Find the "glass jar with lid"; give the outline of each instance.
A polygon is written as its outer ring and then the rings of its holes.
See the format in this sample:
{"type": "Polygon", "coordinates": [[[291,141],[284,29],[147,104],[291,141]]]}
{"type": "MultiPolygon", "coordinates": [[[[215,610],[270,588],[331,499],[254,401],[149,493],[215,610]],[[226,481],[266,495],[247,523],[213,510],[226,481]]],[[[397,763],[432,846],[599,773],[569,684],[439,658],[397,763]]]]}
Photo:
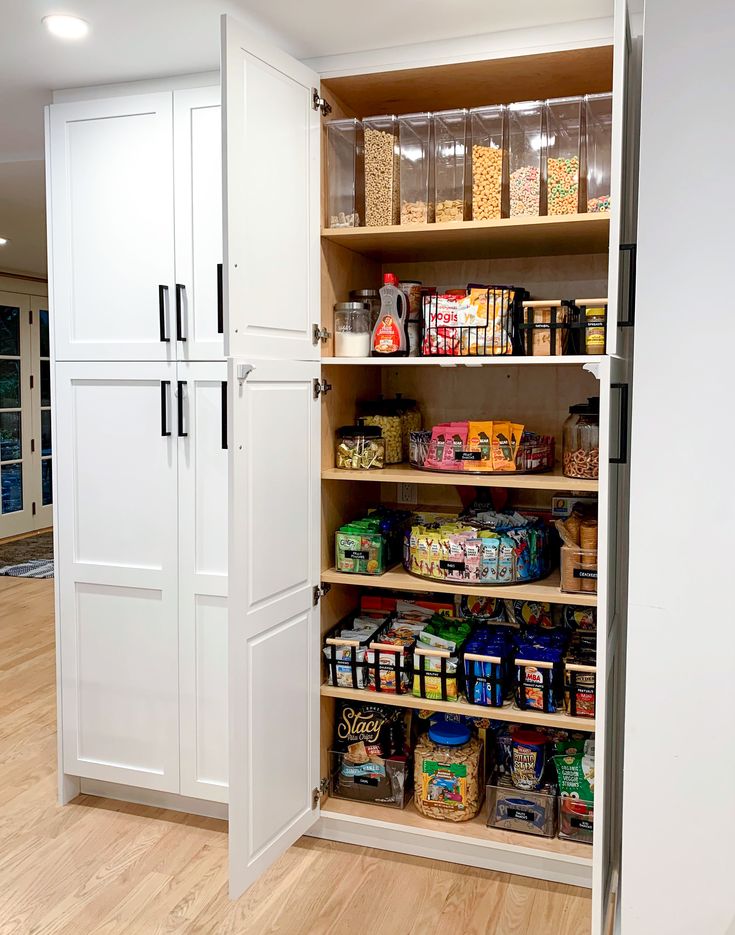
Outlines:
{"type": "Polygon", "coordinates": [[[400,463],[403,459],[401,418],[397,411],[394,403],[383,399],[359,402],[358,407],[361,423],[379,427],[382,431],[385,444],[385,464],[391,464],[400,463]]]}
{"type": "Polygon", "coordinates": [[[422,736],[416,746],[414,760],[415,807],[422,815],[432,818],[457,822],[472,820],[480,810],[484,790],[483,741],[472,734],[470,727],[465,723],[438,715],[433,720],[428,732],[422,736]]]}
{"type": "Polygon", "coordinates": [[[371,332],[369,307],[362,302],[354,301],[334,304],[335,357],[369,357],[371,332]]]}
{"type": "Polygon", "coordinates": [[[364,425],[360,419],[357,425],[340,427],[337,431],[337,444],[335,456],[336,467],[340,469],[355,470],[382,469],[385,462],[385,445],[382,435],[382,431],[379,427],[364,425]]]}
{"type": "Polygon", "coordinates": [[[394,400],[389,400],[388,404],[394,407],[396,414],[400,417],[401,427],[402,454],[404,460],[409,460],[410,438],[410,433],[418,431],[422,428],[422,416],[417,404],[416,400],[403,397],[401,393],[397,393],[394,400]]]}
{"type": "Polygon", "coordinates": [[[569,415],[563,426],[563,474],[568,477],[595,479],[599,478],[599,397],[590,397],[587,403],[570,406],[569,415]]]}
{"type": "Polygon", "coordinates": [[[370,326],[372,331],[377,321],[381,305],[379,289],[361,289],[350,291],[349,298],[351,302],[358,302],[368,306],[370,314],[370,326]]]}

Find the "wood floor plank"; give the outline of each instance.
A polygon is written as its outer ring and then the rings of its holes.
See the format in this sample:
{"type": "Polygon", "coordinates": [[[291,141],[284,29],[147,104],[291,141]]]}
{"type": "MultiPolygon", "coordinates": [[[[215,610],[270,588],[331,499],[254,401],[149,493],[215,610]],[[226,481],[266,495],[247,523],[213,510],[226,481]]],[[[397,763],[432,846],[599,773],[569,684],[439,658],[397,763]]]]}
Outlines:
{"type": "Polygon", "coordinates": [[[82,795],[64,808],[56,803],[56,765],[53,603],[53,581],[0,578],[0,923],[0,935],[333,935],[354,930],[367,935],[439,935],[454,931],[469,935],[588,935],[591,895],[584,890],[446,863],[302,837],[238,902],[227,899],[227,825],[223,821],[82,795]]]}

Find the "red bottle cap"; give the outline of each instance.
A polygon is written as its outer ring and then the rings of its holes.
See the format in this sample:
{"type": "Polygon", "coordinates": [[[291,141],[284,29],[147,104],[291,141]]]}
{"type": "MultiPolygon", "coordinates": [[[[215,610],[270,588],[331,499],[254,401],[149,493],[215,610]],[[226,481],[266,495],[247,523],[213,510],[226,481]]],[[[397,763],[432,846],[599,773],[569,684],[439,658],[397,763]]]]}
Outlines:
{"type": "Polygon", "coordinates": [[[399,282],[398,278],[395,274],[391,273],[385,273],[383,277],[383,281],[384,285],[388,284],[398,286],[399,282]]]}

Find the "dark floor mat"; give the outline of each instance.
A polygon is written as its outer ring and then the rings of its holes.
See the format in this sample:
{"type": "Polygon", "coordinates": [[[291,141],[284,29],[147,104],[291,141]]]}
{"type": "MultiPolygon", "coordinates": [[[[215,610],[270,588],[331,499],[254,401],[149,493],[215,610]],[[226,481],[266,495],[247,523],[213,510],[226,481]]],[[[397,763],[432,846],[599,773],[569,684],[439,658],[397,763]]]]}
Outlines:
{"type": "Polygon", "coordinates": [[[51,532],[4,543],[0,540],[0,567],[21,564],[36,560],[52,561],[53,557],[53,537],[51,532]]]}

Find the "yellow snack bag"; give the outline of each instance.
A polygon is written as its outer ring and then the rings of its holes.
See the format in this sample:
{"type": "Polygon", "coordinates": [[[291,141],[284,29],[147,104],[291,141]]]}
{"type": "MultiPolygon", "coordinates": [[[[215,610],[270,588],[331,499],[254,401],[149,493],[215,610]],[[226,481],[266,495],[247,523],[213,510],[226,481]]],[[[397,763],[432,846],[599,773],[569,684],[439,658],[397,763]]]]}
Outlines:
{"type": "Polygon", "coordinates": [[[493,423],[492,444],[492,469],[495,471],[511,471],[515,470],[515,466],[512,445],[512,424],[508,421],[497,421],[493,423]]]}
{"type": "Polygon", "coordinates": [[[466,456],[463,460],[463,469],[469,471],[492,470],[492,451],[493,421],[474,422],[470,421],[468,425],[468,435],[465,450],[466,456]]]}

